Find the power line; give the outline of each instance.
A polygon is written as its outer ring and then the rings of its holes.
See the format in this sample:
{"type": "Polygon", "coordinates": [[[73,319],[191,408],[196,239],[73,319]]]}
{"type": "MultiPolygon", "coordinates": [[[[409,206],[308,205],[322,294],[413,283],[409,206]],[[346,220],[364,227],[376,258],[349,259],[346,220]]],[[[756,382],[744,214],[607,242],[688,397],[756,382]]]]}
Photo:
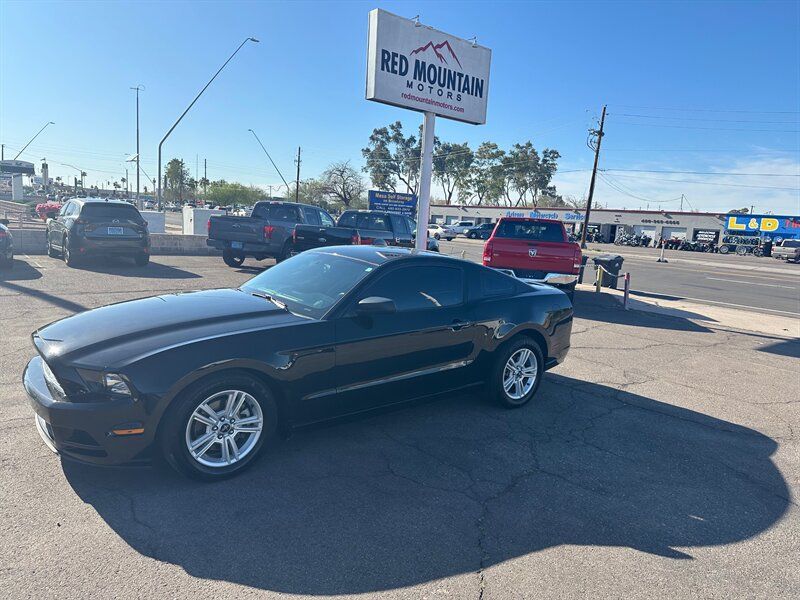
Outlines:
{"type": "Polygon", "coordinates": [[[800,173],[796,174],[766,173],[747,173],[725,172],[711,172],[689,171],[667,170],[628,169],[611,168],[607,168],[603,171],[622,172],[660,173],[669,174],[682,174],[705,175],[734,176],[774,177],[800,177],[800,173]]]}
{"type": "Polygon", "coordinates": [[[640,123],[628,121],[616,121],[619,124],[654,127],[687,129],[700,130],[723,131],[752,132],[792,133],[796,134],[800,133],[800,130],[761,129],[741,128],[727,128],[675,125],[655,123],[640,123]]]}
{"type": "Polygon", "coordinates": [[[792,125],[797,124],[797,121],[774,121],[752,120],[726,119],[702,118],[677,116],[655,115],[649,115],[625,113],[609,113],[609,115],[640,118],[678,120],[684,120],[710,122],[743,123],[772,124],[792,125]]]}
{"type": "Polygon", "coordinates": [[[617,177],[667,182],[672,183],[682,183],[706,185],[720,186],[742,188],[765,189],[770,189],[788,191],[800,192],[800,188],[796,188],[769,186],[765,186],[741,184],[736,184],[691,180],[687,180],[671,179],[648,177],[636,175],[617,175],[617,177]]]}
{"type": "Polygon", "coordinates": [[[657,204],[674,202],[680,200],[680,197],[667,200],[656,200],[640,196],[623,188],[624,186],[620,183],[611,181],[605,173],[599,172],[601,179],[611,188],[625,195],[638,200],[657,204]]]}
{"type": "Polygon", "coordinates": [[[800,114],[800,111],[769,111],[747,110],[737,110],[702,108],[677,108],[642,106],[626,105],[620,104],[619,107],[633,109],[656,110],[691,112],[733,113],[750,114],[800,114]]]}

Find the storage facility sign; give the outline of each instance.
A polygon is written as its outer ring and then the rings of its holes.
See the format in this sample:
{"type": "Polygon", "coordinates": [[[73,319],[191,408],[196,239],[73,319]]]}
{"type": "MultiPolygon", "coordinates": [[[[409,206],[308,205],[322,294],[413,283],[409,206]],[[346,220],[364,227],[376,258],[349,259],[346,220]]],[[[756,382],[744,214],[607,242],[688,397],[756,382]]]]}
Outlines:
{"type": "Polygon", "coordinates": [[[374,190],[369,190],[368,195],[369,209],[401,214],[415,220],[416,216],[417,199],[416,195],[393,192],[389,192],[374,190]]]}
{"type": "Polygon", "coordinates": [[[442,117],[475,124],[485,124],[492,50],[379,9],[369,12],[366,99],[424,112],[432,112],[442,117]]]}

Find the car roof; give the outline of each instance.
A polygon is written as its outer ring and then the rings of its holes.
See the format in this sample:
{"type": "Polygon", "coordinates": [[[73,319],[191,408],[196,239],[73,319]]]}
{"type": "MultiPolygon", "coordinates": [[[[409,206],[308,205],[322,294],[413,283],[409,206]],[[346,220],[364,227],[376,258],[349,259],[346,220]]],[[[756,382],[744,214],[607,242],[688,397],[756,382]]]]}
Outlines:
{"type": "Polygon", "coordinates": [[[133,205],[123,200],[117,199],[111,199],[92,197],[77,197],[70,200],[84,205],[89,204],[103,204],[124,205],[133,206],[133,205]]]}
{"type": "Polygon", "coordinates": [[[562,224],[562,222],[558,220],[554,219],[550,219],[534,217],[507,217],[503,216],[505,217],[500,217],[501,220],[506,221],[529,222],[544,222],[551,223],[562,224]]]}
{"type": "Polygon", "coordinates": [[[390,246],[366,245],[350,245],[346,246],[330,246],[314,249],[307,252],[328,253],[370,262],[379,265],[392,261],[402,261],[414,259],[430,260],[444,262],[455,262],[472,264],[457,258],[435,252],[390,246]]]}

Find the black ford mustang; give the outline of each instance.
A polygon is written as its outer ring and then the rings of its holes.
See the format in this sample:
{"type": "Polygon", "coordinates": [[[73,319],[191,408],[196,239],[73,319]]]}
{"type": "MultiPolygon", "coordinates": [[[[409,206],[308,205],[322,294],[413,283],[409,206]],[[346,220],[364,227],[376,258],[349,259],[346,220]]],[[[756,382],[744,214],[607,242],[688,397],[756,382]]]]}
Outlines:
{"type": "Polygon", "coordinates": [[[534,396],[544,371],[563,360],[569,348],[573,311],[566,294],[545,285],[529,285],[486,267],[432,253],[371,246],[347,246],[307,251],[263,272],[238,289],[223,289],[159,296],[111,305],[72,316],[37,330],[32,337],[39,355],[32,359],[24,372],[24,384],[36,414],[36,425],[46,444],[62,455],[87,462],[108,464],[147,461],[158,451],[180,472],[206,480],[231,476],[251,463],[268,440],[287,428],[484,383],[490,396],[508,407],[521,407],[534,396]]]}

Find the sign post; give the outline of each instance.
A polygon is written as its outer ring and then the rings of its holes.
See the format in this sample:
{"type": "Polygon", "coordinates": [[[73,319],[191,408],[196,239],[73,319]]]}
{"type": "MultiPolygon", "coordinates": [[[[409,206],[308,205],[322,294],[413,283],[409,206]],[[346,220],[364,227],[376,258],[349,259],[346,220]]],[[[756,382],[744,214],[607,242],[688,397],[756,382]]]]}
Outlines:
{"type": "Polygon", "coordinates": [[[485,124],[486,117],[491,50],[471,41],[465,40],[423,25],[417,20],[409,20],[380,9],[375,9],[369,12],[366,99],[424,113],[418,198],[416,248],[424,250],[427,246],[427,227],[429,216],[435,120],[437,116],[473,124],[485,124]]]}
{"type": "Polygon", "coordinates": [[[430,206],[430,191],[432,172],[432,162],[434,138],[435,116],[433,112],[425,111],[424,116],[422,133],[421,164],[419,187],[417,221],[417,228],[415,246],[417,250],[427,250],[427,228],[429,220],[430,206]]]}

